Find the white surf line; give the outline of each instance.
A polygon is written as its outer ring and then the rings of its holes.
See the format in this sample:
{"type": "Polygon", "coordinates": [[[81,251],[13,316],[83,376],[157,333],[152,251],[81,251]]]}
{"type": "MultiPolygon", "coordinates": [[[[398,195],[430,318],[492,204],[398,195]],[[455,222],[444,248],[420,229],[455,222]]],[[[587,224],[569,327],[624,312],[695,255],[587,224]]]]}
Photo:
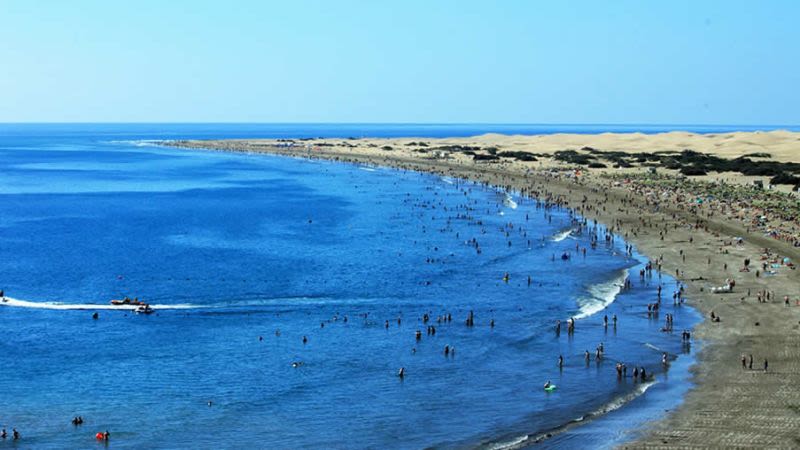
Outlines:
{"type": "Polygon", "coordinates": [[[573,229],[571,228],[556,234],[552,237],[552,241],[555,242],[560,242],[564,240],[570,236],[573,231],[573,229]]]}

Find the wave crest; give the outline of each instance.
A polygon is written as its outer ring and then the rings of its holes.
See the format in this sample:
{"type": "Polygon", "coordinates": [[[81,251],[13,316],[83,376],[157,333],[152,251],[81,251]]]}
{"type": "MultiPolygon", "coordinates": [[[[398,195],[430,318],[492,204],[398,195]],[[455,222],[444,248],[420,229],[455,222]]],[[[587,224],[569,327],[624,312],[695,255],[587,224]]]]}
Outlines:
{"type": "Polygon", "coordinates": [[[606,282],[593,285],[587,289],[589,296],[582,297],[578,298],[579,312],[573,317],[576,319],[582,319],[588,317],[597,313],[608,307],[616,298],[621,291],[628,275],[628,269],[622,269],[618,276],[613,279],[606,282]]]}

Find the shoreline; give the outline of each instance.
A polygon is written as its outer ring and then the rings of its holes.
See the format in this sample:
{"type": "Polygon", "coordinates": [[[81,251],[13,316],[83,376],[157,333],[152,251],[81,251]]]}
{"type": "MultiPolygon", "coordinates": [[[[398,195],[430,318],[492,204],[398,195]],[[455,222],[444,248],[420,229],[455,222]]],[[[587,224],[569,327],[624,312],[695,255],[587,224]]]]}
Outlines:
{"type": "Polygon", "coordinates": [[[680,270],[678,278],[687,286],[688,303],[707,317],[712,310],[723,319],[719,322],[704,321],[695,328],[695,335],[706,343],[697,355],[698,363],[691,369],[694,386],[677,409],[658,422],[647,426],[640,438],[626,447],[668,448],[672,447],[775,446],[789,447],[800,444],[800,437],[794,432],[800,419],[800,395],[791,386],[800,380],[797,358],[800,349],[790,340],[800,318],[794,304],[797,293],[797,271],[783,268],[773,277],[755,277],[754,272],[742,273],[737,271],[745,257],[759,263],[760,247],[769,247],[797,261],[799,251],[787,243],[753,233],[736,223],[703,216],[667,202],[654,204],[607,179],[590,174],[581,178],[568,176],[568,172],[545,171],[508,165],[498,167],[465,160],[434,160],[400,154],[360,152],[323,146],[312,150],[261,144],[253,146],[245,140],[179,141],[161,143],[174,147],[273,154],[393,167],[467,179],[510,189],[573,209],[584,217],[604,223],[652,260],[660,259],[667,274],[680,270]],[[770,372],[739,368],[739,356],[745,353],[756,354],[757,368],[764,357],[770,360],[770,372]],[[726,278],[734,278],[737,284],[733,294],[712,295],[709,287],[722,285],[726,278]],[[775,292],[768,303],[757,302],[755,292],[764,288],[775,292]],[[785,295],[791,295],[792,308],[785,307],[780,300],[785,295]],[[726,244],[739,235],[746,239],[743,245],[726,244]]]}

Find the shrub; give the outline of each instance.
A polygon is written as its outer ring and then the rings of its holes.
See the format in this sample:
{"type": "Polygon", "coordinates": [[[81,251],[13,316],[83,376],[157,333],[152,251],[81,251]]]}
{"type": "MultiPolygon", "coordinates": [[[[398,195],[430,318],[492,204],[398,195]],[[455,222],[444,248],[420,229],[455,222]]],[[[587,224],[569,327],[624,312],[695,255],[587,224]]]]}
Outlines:
{"type": "Polygon", "coordinates": [[[496,154],[501,157],[514,158],[520,161],[539,161],[533,153],[522,151],[503,151],[496,154]]]}
{"type": "Polygon", "coordinates": [[[770,183],[774,185],[796,185],[800,184],[800,177],[799,177],[785,173],[780,174],[770,179],[770,183]]]}
{"type": "Polygon", "coordinates": [[[680,171],[683,175],[690,176],[698,176],[707,175],[707,171],[704,169],[700,167],[686,166],[687,167],[682,167],[680,171]]]}

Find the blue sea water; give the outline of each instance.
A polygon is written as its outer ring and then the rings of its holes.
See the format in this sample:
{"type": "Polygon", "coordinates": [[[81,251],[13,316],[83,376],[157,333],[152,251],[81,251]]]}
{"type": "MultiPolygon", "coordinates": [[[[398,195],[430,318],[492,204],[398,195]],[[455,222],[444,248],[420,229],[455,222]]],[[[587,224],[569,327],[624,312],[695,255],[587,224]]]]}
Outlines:
{"type": "MultiPolygon", "coordinates": [[[[560,127],[415,125],[0,124],[0,286],[11,300],[0,308],[0,425],[21,431],[20,448],[84,448],[93,444],[95,432],[110,430],[114,448],[423,448],[499,447],[560,428],[587,414],[598,418],[552,439],[551,446],[580,441],[600,448],[627,439],[632,428],[676,405],[688,385],[689,350],[681,343],[680,332],[699,320],[693,310],[671,304],[675,281],[666,276],[638,280],[643,256],[627,257],[621,239],[590,249],[590,231],[569,233],[575,219],[568,210],[545,208],[535,200],[460,180],[389,169],[282,157],[181,150],[151,145],[152,140],[194,138],[349,136],[453,136],[494,131],[528,133],[566,131],[560,127]],[[158,312],[148,316],[106,309],[110,299],[127,295],[150,302],[158,312]],[[644,366],[658,376],[652,386],[615,378],[615,362],[644,366]],[[665,305],[660,318],[647,319],[646,308],[659,282],[664,285],[665,305]],[[580,316],[574,336],[553,333],[554,322],[580,316]],[[583,353],[604,343],[605,360],[585,365],[583,353]],[[675,314],[675,333],[660,333],[665,313],[675,314]],[[620,318],[617,329],[602,327],[603,314],[620,318]],[[661,366],[662,351],[677,359],[668,373],[661,366]],[[634,288],[621,291],[616,287],[630,271],[634,288]],[[540,388],[549,379],[559,388],[548,394],[540,388]],[[463,323],[471,310],[476,314],[473,328],[463,323]],[[86,420],[80,428],[69,423],[78,414],[86,420]],[[566,359],[562,371],[555,364],[560,354],[566,359]],[[445,357],[446,344],[456,351],[445,357]],[[450,313],[453,321],[436,320],[450,313]],[[574,249],[587,248],[585,258],[574,249]]],[[[0,448],[17,445],[6,439],[0,448]]]]}

